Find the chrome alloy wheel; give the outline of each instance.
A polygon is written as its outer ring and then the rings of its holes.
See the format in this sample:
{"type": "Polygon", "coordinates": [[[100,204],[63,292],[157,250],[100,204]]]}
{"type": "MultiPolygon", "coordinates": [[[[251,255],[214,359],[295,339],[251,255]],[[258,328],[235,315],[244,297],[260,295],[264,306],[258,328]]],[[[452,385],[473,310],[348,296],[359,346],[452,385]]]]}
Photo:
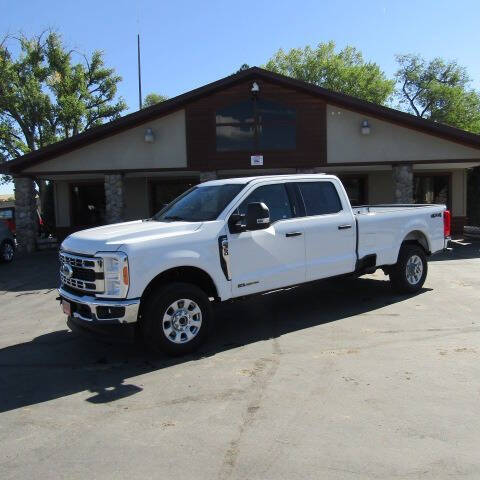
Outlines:
{"type": "Polygon", "coordinates": [[[163,331],[167,339],[174,343],[179,344],[186,343],[192,340],[199,333],[202,323],[202,313],[197,303],[189,299],[179,299],[174,302],[167,308],[163,317],[162,324],[163,331]]]}
{"type": "Polygon", "coordinates": [[[407,280],[411,285],[415,285],[420,282],[423,274],[423,264],[421,258],[417,255],[412,255],[408,260],[406,264],[406,276],[407,280]]]}
{"type": "Polygon", "coordinates": [[[2,256],[4,261],[9,262],[13,259],[14,253],[14,249],[12,245],[8,242],[5,242],[5,243],[2,250],[2,256]]]}

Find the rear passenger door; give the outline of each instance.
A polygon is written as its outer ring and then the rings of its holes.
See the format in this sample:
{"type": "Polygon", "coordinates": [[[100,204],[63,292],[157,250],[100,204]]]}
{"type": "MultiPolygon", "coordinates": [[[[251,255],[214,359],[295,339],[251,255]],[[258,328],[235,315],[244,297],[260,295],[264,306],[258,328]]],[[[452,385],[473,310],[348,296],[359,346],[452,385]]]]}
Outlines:
{"type": "Polygon", "coordinates": [[[305,234],[306,258],[306,277],[307,281],[353,272],[355,268],[356,258],[356,225],[351,209],[348,204],[343,205],[336,187],[332,181],[324,180],[322,181],[313,181],[297,182],[299,198],[303,208],[302,228],[305,234]]]}

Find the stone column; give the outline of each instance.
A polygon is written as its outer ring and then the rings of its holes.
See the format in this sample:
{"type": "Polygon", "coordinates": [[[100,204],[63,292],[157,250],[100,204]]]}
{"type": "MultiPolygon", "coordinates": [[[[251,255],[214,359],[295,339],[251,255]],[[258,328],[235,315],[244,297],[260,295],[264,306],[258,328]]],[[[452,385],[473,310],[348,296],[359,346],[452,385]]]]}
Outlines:
{"type": "Polygon", "coordinates": [[[35,187],[32,179],[24,177],[14,177],[15,201],[15,210],[16,236],[18,244],[18,251],[24,253],[30,253],[34,251],[36,247],[36,241],[38,226],[37,224],[38,220],[36,210],[35,187]]]}
{"type": "Polygon", "coordinates": [[[124,217],[124,189],[123,174],[109,174],[105,176],[104,185],[105,189],[106,209],[106,223],[109,224],[122,222],[124,217]]]}
{"type": "Polygon", "coordinates": [[[393,165],[392,169],[392,173],[394,193],[394,203],[406,204],[407,203],[413,203],[413,169],[412,165],[406,164],[400,165],[393,165]]]}
{"type": "Polygon", "coordinates": [[[205,172],[200,172],[200,183],[203,183],[207,181],[218,179],[216,171],[203,171],[205,172]]]}

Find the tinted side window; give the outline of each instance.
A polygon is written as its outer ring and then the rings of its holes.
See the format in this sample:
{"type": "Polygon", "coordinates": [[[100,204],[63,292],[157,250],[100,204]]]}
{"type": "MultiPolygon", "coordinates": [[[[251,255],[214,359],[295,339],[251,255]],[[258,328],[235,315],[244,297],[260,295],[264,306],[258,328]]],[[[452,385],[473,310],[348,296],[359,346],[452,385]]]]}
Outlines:
{"type": "Polygon", "coordinates": [[[270,221],[272,223],[278,220],[292,218],[292,212],[291,207],[284,184],[274,184],[272,185],[267,185],[259,187],[254,191],[243,201],[238,210],[240,214],[246,214],[248,203],[255,202],[263,202],[269,208],[270,214],[270,221]]]}
{"type": "Polygon", "coordinates": [[[319,215],[336,213],[342,210],[342,206],[338,194],[334,185],[330,182],[303,182],[298,183],[305,205],[307,216],[319,215]]]}

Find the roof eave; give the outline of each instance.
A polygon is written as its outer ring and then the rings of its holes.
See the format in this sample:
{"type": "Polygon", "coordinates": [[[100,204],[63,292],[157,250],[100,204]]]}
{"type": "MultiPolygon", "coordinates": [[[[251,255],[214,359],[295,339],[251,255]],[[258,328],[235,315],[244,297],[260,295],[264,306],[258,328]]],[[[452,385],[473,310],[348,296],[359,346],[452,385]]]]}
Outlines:
{"type": "Polygon", "coordinates": [[[226,77],[147,108],[143,109],[81,133],[75,136],[50,145],[10,161],[6,164],[0,165],[0,173],[18,173],[31,166],[67,152],[98,141],[109,136],[145,123],[159,117],[183,108],[187,103],[195,100],[200,97],[211,94],[218,90],[250,78],[260,78],[321,97],[328,103],[349,109],[360,111],[365,114],[442,137],[458,143],[462,143],[474,148],[480,149],[480,136],[475,134],[417,117],[413,115],[336,92],[299,80],[262,69],[258,67],[254,67],[226,77]]]}

